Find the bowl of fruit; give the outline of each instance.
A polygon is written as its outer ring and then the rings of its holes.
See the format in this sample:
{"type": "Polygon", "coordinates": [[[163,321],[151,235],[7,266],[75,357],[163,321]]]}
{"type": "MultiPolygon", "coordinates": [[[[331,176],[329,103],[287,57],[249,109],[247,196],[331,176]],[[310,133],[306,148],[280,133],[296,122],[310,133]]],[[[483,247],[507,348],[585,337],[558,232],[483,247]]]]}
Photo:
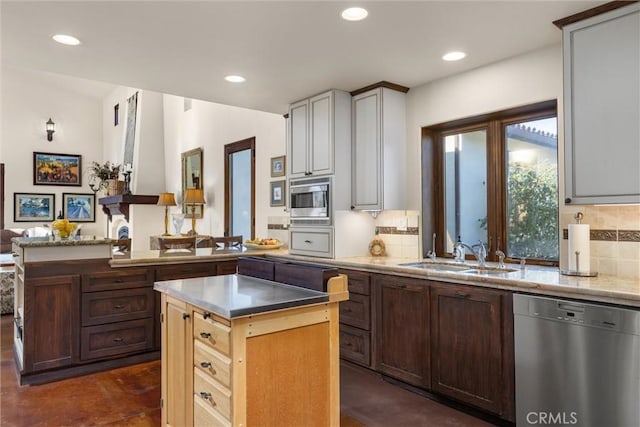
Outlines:
{"type": "Polygon", "coordinates": [[[62,219],[58,219],[53,222],[51,227],[55,234],[59,235],[60,239],[68,239],[71,234],[75,231],[77,227],[77,223],[71,222],[66,218],[62,219]]]}
{"type": "Polygon", "coordinates": [[[278,239],[268,238],[257,238],[253,239],[249,239],[244,242],[244,246],[249,249],[276,249],[281,247],[282,243],[278,239]]]}

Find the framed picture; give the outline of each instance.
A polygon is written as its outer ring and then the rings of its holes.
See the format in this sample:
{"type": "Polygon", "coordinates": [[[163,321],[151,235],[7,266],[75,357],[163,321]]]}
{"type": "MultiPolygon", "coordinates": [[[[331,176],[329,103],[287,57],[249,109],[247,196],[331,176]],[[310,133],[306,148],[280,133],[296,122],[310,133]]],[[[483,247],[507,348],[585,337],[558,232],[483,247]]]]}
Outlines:
{"type": "Polygon", "coordinates": [[[73,222],[95,222],[95,193],[63,193],[63,216],[73,222]]]}
{"type": "Polygon", "coordinates": [[[276,177],[285,176],[285,155],[271,158],[271,177],[276,177]]]}
{"type": "Polygon", "coordinates": [[[33,152],[33,185],[53,185],[76,186],[81,186],[81,155],[57,154],[51,153],[33,152]]]}
{"type": "Polygon", "coordinates": [[[283,180],[281,181],[275,181],[270,183],[270,195],[271,193],[270,202],[270,206],[285,206],[285,182],[287,182],[283,180]]]}
{"type": "Polygon", "coordinates": [[[49,222],[55,220],[55,194],[29,193],[14,193],[14,222],[49,222]]]}

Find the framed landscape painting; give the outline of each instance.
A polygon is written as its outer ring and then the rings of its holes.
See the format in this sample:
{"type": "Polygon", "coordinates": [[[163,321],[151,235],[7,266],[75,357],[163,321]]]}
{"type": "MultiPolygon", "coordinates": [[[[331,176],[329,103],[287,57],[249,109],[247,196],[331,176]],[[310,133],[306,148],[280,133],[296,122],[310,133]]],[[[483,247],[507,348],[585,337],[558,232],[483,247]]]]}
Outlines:
{"type": "Polygon", "coordinates": [[[59,154],[53,153],[33,152],[33,181],[34,185],[53,185],[76,186],[81,186],[81,155],[59,154]]]}
{"type": "Polygon", "coordinates": [[[95,222],[95,194],[91,193],[63,193],[63,213],[64,217],[73,222],[95,222]]]}
{"type": "Polygon", "coordinates": [[[29,193],[14,193],[14,222],[46,222],[53,221],[55,217],[55,194],[29,193]]]}

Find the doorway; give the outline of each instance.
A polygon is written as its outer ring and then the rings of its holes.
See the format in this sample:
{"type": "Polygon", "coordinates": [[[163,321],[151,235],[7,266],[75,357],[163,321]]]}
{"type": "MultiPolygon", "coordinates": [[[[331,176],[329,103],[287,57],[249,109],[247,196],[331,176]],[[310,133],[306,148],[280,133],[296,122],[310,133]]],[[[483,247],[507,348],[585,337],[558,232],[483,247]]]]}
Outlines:
{"type": "Polygon", "coordinates": [[[253,239],[255,235],[255,137],[253,137],[225,145],[225,215],[224,236],[242,236],[244,240],[253,239]]]}

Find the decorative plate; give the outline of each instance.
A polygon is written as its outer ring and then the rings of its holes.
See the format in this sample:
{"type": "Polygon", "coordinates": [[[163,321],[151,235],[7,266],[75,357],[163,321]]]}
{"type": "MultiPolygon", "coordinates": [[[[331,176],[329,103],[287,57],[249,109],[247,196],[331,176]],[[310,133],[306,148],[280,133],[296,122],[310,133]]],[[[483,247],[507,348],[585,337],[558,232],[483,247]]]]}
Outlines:
{"type": "Polygon", "coordinates": [[[379,238],[375,238],[370,242],[369,247],[369,254],[375,257],[382,256],[386,256],[386,248],[383,240],[379,238]]]}
{"type": "Polygon", "coordinates": [[[277,244],[271,245],[260,245],[252,243],[243,243],[244,246],[248,249],[257,249],[261,250],[270,249],[277,249],[281,247],[283,243],[279,242],[277,244]]]}

